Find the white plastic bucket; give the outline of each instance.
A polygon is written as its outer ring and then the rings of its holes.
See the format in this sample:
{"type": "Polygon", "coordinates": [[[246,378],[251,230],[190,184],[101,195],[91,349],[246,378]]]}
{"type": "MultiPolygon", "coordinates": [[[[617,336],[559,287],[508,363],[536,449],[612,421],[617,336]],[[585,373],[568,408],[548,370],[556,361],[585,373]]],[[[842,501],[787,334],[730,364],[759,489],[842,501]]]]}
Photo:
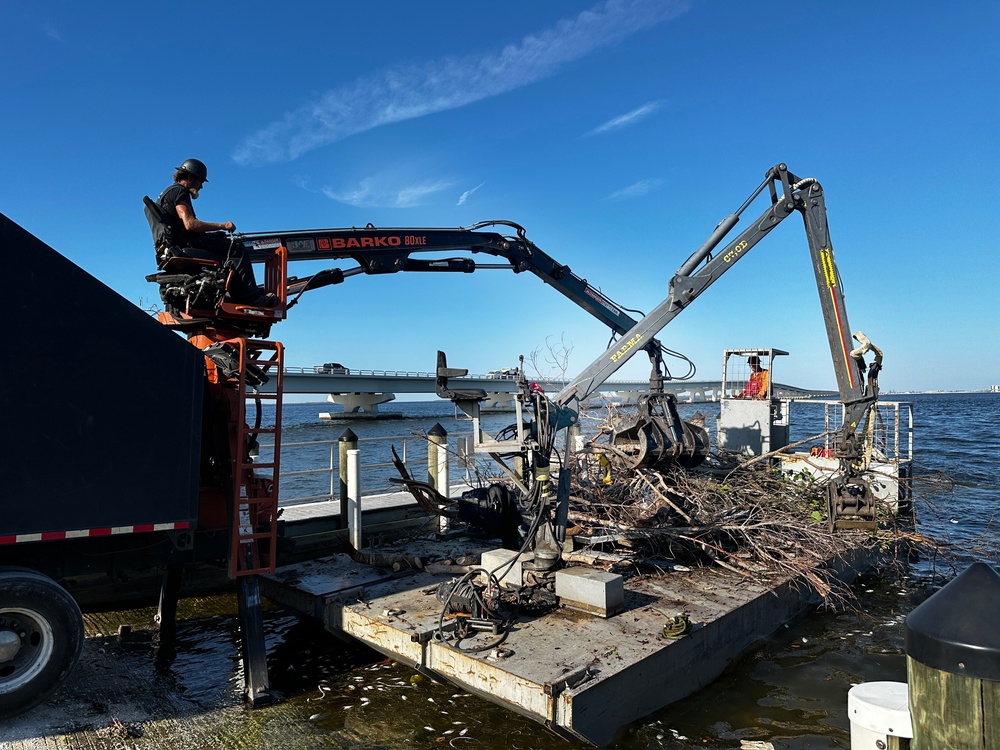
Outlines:
{"type": "Polygon", "coordinates": [[[904,683],[886,681],[865,683],[852,687],[848,694],[848,710],[851,727],[851,750],[885,750],[888,746],[888,737],[909,739],[913,737],[908,701],[908,685],[904,683]]]}

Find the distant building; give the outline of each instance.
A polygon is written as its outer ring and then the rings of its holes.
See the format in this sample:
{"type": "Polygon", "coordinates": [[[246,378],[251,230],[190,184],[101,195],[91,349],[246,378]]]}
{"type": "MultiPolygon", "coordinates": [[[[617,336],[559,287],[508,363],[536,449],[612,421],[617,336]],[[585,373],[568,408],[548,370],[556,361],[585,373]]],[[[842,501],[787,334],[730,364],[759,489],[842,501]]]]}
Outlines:
{"type": "Polygon", "coordinates": [[[1000,393],[1000,385],[991,385],[990,388],[990,392],[999,393],[1000,393]]]}

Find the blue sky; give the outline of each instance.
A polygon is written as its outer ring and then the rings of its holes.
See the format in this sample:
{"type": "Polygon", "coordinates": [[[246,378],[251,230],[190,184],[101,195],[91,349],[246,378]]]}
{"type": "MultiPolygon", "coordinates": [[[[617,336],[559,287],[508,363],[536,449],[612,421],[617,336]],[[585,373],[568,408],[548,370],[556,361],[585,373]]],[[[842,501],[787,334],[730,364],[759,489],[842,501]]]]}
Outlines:
{"type": "MultiPolygon", "coordinates": [[[[1000,381],[996,279],[1000,257],[987,230],[998,211],[1000,3],[898,1],[782,4],[659,0],[462,2],[268,3],[0,2],[2,146],[6,177],[0,189],[0,210],[135,304],[158,304],[155,288],[143,280],[154,264],[140,197],[160,193],[183,158],[205,160],[211,180],[195,207],[201,219],[234,222],[244,231],[354,226],[454,227],[489,219],[515,220],[537,245],[627,307],[648,311],[666,296],[669,278],[723,217],[737,208],[778,161],[823,184],[852,328],[865,331],[885,352],[885,390],[984,388],[1000,381]]],[[[361,277],[307,295],[272,335],[285,343],[290,366],[336,361],[354,368],[430,370],[438,347],[447,350],[450,363],[478,372],[509,365],[561,336],[571,347],[571,375],[603,352],[609,336],[604,327],[532,276],[482,270],[474,274],[361,277]]],[[[791,351],[777,366],[773,379],[816,389],[836,386],[801,222],[792,216],[660,334],[661,341],[695,360],[699,378],[716,378],[726,347],[773,346],[791,351]]],[[[649,364],[641,353],[621,373],[644,377],[649,364]]],[[[53,300],[72,314],[85,300],[53,300]]]]}

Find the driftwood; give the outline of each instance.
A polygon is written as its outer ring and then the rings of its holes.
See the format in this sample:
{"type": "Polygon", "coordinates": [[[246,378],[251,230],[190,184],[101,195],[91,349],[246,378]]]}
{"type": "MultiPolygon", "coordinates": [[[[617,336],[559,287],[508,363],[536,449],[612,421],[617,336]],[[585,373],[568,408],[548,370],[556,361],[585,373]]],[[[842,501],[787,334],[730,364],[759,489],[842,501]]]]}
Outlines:
{"type": "Polygon", "coordinates": [[[397,571],[408,569],[423,569],[426,565],[420,557],[410,555],[365,551],[361,550],[350,553],[351,558],[358,563],[370,565],[377,567],[390,569],[397,571]]]}
{"type": "Polygon", "coordinates": [[[423,571],[433,574],[441,574],[464,575],[472,570],[477,566],[439,563],[426,563],[423,567],[423,571]]]}

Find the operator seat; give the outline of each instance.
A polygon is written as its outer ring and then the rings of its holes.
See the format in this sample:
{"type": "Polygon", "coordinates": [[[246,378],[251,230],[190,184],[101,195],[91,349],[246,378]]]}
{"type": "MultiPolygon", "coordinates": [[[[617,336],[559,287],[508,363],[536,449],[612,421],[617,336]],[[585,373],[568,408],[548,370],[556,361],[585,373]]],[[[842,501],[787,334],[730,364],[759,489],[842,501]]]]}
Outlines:
{"type": "MultiPolygon", "coordinates": [[[[192,333],[223,330],[232,334],[264,338],[268,335],[271,325],[284,317],[284,305],[262,308],[226,299],[232,269],[229,264],[206,258],[189,257],[173,242],[171,218],[164,208],[148,197],[143,196],[144,212],[151,230],[156,257],[157,272],[146,276],[146,281],[159,284],[159,294],[166,310],[157,316],[167,326],[192,333]]],[[[284,284],[284,267],[282,261],[278,287],[284,284]]]]}
{"type": "Polygon", "coordinates": [[[451,368],[447,367],[446,353],[438,350],[437,355],[435,391],[440,398],[452,400],[457,403],[462,402],[479,402],[487,399],[485,390],[476,388],[456,389],[450,388],[448,380],[453,377],[462,377],[468,375],[468,370],[463,368],[451,368]]]}
{"type": "Polygon", "coordinates": [[[156,256],[157,268],[162,271],[168,271],[172,273],[197,273],[203,268],[219,267],[219,263],[209,259],[196,259],[183,256],[173,241],[170,219],[168,212],[161,206],[147,196],[143,196],[144,212],[150,227],[156,256]]]}

